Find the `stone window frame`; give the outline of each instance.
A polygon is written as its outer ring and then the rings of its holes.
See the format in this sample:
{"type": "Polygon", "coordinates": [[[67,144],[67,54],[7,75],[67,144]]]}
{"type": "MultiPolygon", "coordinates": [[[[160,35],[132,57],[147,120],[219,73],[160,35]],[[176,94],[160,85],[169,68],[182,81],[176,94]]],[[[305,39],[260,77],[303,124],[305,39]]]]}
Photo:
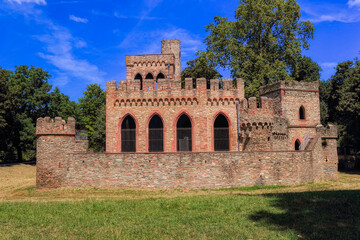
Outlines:
{"type": "Polygon", "coordinates": [[[299,107],[298,114],[298,119],[301,121],[306,121],[307,120],[306,117],[306,107],[305,109],[304,105],[302,105],[299,107]],[[303,112],[303,118],[301,118],[301,111],[300,113],[301,109],[303,112]]]}
{"type": "Polygon", "coordinates": [[[175,120],[174,118],[173,127],[174,137],[173,148],[174,152],[178,152],[177,149],[177,123],[181,116],[184,114],[190,119],[191,125],[191,134],[192,142],[191,146],[192,150],[191,152],[195,152],[195,124],[194,120],[191,115],[188,111],[184,109],[185,110],[180,110],[180,111],[176,116],[175,120]]]}
{"type": "Polygon", "coordinates": [[[214,127],[215,121],[220,114],[224,116],[226,119],[228,123],[229,133],[229,151],[228,149],[229,153],[232,149],[231,147],[232,133],[231,129],[232,125],[231,121],[228,115],[224,111],[220,110],[213,115],[211,129],[212,133],[211,131],[211,148],[213,152],[221,152],[219,151],[215,151],[215,144],[214,127]]]}
{"type": "Polygon", "coordinates": [[[116,143],[117,152],[121,153],[125,153],[123,152],[122,151],[122,143],[121,138],[122,140],[121,132],[122,128],[122,124],[124,120],[127,116],[131,116],[134,120],[135,124],[135,152],[131,152],[134,153],[135,153],[138,151],[138,147],[139,141],[138,142],[139,130],[139,125],[138,120],[135,116],[135,114],[129,112],[125,114],[119,119],[118,127],[118,131],[117,144],[116,143]]]}
{"type": "Polygon", "coordinates": [[[299,138],[296,138],[293,145],[295,151],[300,151],[301,141],[299,138]],[[298,149],[296,149],[297,145],[296,145],[298,142],[298,149]]]}
{"type": "MultiPolygon", "coordinates": [[[[153,111],[149,116],[146,122],[146,151],[150,153],[149,148],[149,125],[152,118],[156,115],[158,115],[162,121],[163,125],[163,152],[166,152],[166,136],[167,130],[166,126],[167,126],[165,121],[163,117],[160,112],[156,111],[153,111]]],[[[155,152],[150,152],[153,153],[155,152]]]]}

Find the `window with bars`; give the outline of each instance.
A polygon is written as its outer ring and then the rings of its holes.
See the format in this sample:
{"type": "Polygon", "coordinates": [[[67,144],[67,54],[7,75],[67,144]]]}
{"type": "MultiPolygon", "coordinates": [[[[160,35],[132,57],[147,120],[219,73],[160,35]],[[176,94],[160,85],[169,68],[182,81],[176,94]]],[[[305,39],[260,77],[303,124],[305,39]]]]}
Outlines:
{"type": "Polygon", "coordinates": [[[229,151],[229,125],[227,120],[225,116],[221,114],[215,119],[214,124],[214,151],[229,151]]]}
{"type": "Polygon", "coordinates": [[[134,120],[129,114],[123,121],[121,127],[121,151],[124,152],[136,152],[136,125],[134,120]]]}
{"type": "Polygon", "coordinates": [[[189,118],[186,114],[184,114],[178,119],[177,124],[177,151],[192,151],[192,127],[191,122],[189,118]]]}
{"type": "Polygon", "coordinates": [[[163,124],[162,120],[158,115],[154,115],[151,119],[149,123],[149,152],[162,152],[164,151],[163,134],[163,124]]]}

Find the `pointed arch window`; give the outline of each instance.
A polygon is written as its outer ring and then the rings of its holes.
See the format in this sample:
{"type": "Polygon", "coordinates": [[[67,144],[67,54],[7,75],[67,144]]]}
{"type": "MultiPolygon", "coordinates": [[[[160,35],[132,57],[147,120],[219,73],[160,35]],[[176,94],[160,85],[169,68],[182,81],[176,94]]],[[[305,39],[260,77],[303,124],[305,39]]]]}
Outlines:
{"type": "Polygon", "coordinates": [[[305,120],[305,109],[302,105],[299,109],[299,119],[301,120],[305,120]]]}
{"type": "Polygon", "coordinates": [[[129,114],[123,121],[121,125],[121,152],[136,152],[136,125],[134,120],[129,114]]]}
{"type": "Polygon", "coordinates": [[[192,151],[192,125],[190,119],[186,114],[182,114],[178,120],[177,123],[177,151],[192,151]]]}
{"type": "Polygon", "coordinates": [[[151,119],[149,123],[149,152],[162,152],[164,151],[163,134],[163,122],[161,118],[157,115],[154,115],[151,119]]]}
{"type": "Polygon", "coordinates": [[[146,76],[146,79],[154,79],[153,75],[150,73],[149,72],[146,76]]]}
{"type": "Polygon", "coordinates": [[[164,74],[160,72],[157,76],[156,80],[161,79],[165,79],[165,78],[164,74]]]}
{"type": "Polygon", "coordinates": [[[229,124],[226,118],[223,114],[219,114],[215,120],[214,123],[214,151],[229,151],[229,124]]]}
{"type": "Polygon", "coordinates": [[[295,146],[294,146],[296,151],[300,150],[300,147],[301,143],[299,139],[298,138],[295,142],[295,146]]]}
{"type": "Polygon", "coordinates": [[[138,73],[135,77],[134,79],[136,80],[140,80],[140,90],[143,90],[143,80],[141,74],[138,73]]]}

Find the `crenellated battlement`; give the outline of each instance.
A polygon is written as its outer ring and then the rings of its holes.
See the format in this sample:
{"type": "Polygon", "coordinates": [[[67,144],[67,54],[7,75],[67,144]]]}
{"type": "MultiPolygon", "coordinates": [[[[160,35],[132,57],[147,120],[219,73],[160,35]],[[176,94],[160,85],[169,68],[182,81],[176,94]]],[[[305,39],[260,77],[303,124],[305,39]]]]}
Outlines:
{"type": "Polygon", "coordinates": [[[319,83],[318,81],[312,82],[306,82],[300,81],[302,82],[294,81],[287,82],[285,81],[278,81],[280,82],[275,82],[275,83],[260,87],[259,91],[261,96],[275,91],[282,90],[297,90],[314,91],[318,91],[319,89],[319,83]]]}
{"type": "Polygon", "coordinates": [[[200,78],[196,79],[196,86],[194,86],[193,78],[186,78],[184,84],[179,80],[171,80],[170,83],[168,79],[159,79],[156,81],[152,79],[146,79],[142,80],[142,91],[141,89],[140,80],[136,79],[129,82],[125,81],[120,81],[118,87],[116,81],[111,81],[107,82],[107,95],[113,98],[113,102],[130,101],[135,101],[152,98],[160,99],[161,98],[166,102],[165,98],[184,98],[188,99],[193,97],[214,99],[223,98],[235,98],[242,99],[244,96],[244,82],[240,78],[235,81],[232,79],[214,79],[210,80],[210,89],[207,88],[207,80],[204,78],[200,78]]]}
{"type": "Polygon", "coordinates": [[[55,119],[51,119],[50,117],[46,117],[44,118],[39,118],[37,119],[36,128],[36,133],[38,136],[41,135],[74,135],[75,137],[75,119],[71,117],[69,117],[67,121],[64,120],[60,117],[55,117],[55,119]]]}
{"type": "Polygon", "coordinates": [[[274,114],[274,106],[273,99],[271,99],[266,97],[262,97],[260,98],[259,107],[258,105],[256,97],[252,97],[248,99],[244,99],[240,101],[240,110],[244,112],[243,115],[248,116],[259,116],[257,117],[263,116],[267,117],[269,116],[273,116],[274,114]]]}

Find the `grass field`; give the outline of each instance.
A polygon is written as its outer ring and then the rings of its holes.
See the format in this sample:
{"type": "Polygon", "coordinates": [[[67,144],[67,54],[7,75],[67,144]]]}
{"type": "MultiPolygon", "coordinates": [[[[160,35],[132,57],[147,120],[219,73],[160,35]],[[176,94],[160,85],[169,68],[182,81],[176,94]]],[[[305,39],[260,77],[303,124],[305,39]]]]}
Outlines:
{"type": "Polygon", "coordinates": [[[276,187],[272,186],[261,188],[253,187],[245,188],[214,190],[157,190],[114,188],[94,188],[39,190],[35,189],[35,166],[18,165],[9,167],[0,167],[0,239],[360,239],[360,174],[340,173],[338,181],[325,181],[317,183],[311,183],[293,187],[276,187]]]}

